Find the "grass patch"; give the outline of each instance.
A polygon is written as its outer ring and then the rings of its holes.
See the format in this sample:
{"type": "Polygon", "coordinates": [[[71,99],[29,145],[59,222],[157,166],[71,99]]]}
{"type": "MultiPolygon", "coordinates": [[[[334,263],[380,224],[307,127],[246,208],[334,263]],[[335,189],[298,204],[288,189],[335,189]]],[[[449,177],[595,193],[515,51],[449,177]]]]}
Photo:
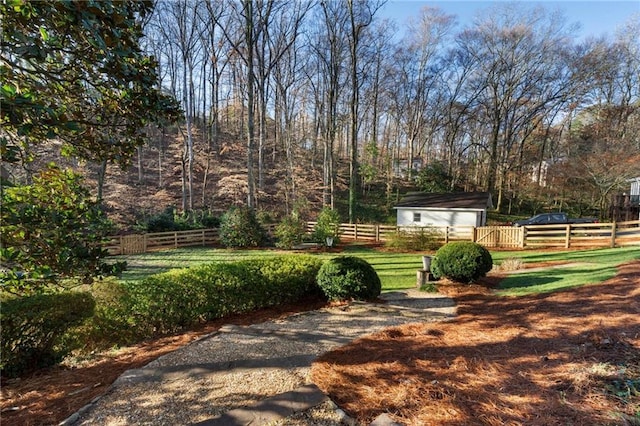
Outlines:
{"type": "MultiPolygon", "coordinates": [[[[498,295],[513,296],[544,292],[550,292],[577,286],[601,282],[614,276],[618,265],[636,259],[640,259],[640,250],[636,247],[573,251],[497,251],[491,253],[496,265],[514,258],[521,259],[523,263],[531,263],[557,261],[580,264],[576,267],[527,272],[511,275],[502,281],[498,295]]],[[[128,270],[124,272],[121,279],[127,281],[143,279],[147,276],[172,269],[190,267],[207,263],[270,258],[283,254],[278,250],[234,250],[207,248],[183,248],[136,255],[118,256],[117,260],[128,261],[128,270]]],[[[422,268],[422,255],[427,253],[401,253],[381,252],[362,245],[349,245],[340,253],[316,253],[310,254],[324,260],[340,255],[354,255],[362,258],[372,265],[378,274],[382,284],[382,291],[390,291],[414,288],[416,284],[416,271],[422,268]]]]}
{"type": "Polygon", "coordinates": [[[186,268],[209,263],[239,261],[243,260],[262,259],[273,257],[283,254],[283,252],[274,250],[236,250],[197,247],[193,248],[183,248],[160,251],[141,254],[118,256],[118,260],[126,261],[128,266],[126,271],[122,273],[121,280],[126,281],[135,281],[143,279],[148,276],[174,269],[186,268]]]}
{"type": "Polygon", "coordinates": [[[640,250],[636,247],[543,253],[541,252],[496,252],[493,259],[499,262],[516,256],[526,263],[558,261],[577,264],[572,267],[526,272],[510,275],[500,283],[499,295],[506,296],[514,296],[557,291],[573,287],[591,284],[596,284],[607,280],[616,275],[618,265],[640,258],[640,250]]]}
{"type": "MultiPolygon", "coordinates": [[[[127,262],[128,268],[121,276],[122,281],[135,281],[143,279],[148,276],[173,269],[186,268],[208,263],[270,258],[281,255],[283,251],[273,250],[236,250],[205,248],[184,248],[134,255],[118,256],[117,260],[127,262]]],[[[326,260],[342,254],[361,257],[373,266],[381,280],[383,291],[387,291],[411,288],[416,286],[416,271],[422,268],[422,255],[418,253],[385,253],[373,250],[367,247],[355,245],[346,247],[342,253],[314,253],[310,255],[326,260]]]]}

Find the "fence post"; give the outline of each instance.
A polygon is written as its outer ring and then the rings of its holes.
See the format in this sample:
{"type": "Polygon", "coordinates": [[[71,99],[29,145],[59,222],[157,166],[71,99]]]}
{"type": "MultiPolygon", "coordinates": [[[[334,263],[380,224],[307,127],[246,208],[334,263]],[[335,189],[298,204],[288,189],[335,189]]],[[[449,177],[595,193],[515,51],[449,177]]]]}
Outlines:
{"type": "Polygon", "coordinates": [[[174,233],[174,245],[177,250],[178,247],[178,234],[176,230],[174,233]]]}
{"type": "Polygon", "coordinates": [[[478,230],[476,227],[473,227],[472,232],[472,242],[477,242],[478,230]]]}
{"type": "Polygon", "coordinates": [[[148,245],[148,238],[146,233],[144,234],[143,235],[143,253],[147,253],[148,245]]]}
{"type": "Polygon", "coordinates": [[[519,240],[520,248],[524,248],[525,247],[526,235],[526,227],[522,226],[523,227],[515,228],[519,230],[519,236],[520,242],[519,240]]]}
{"type": "Polygon", "coordinates": [[[358,225],[356,222],[354,225],[354,238],[356,242],[358,239],[358,225]]]}
{"type": "Polygon", "coordinates": [[[570,242],[571,228],[571,224],[567,224],[569,225],[566,225],[566,235],[565,244],[565,248],[570,248],[570,242]]]}
{"type": "Polygon", "coordinates": [[[379,224],[376,224],[375,227],[375,241],[378,242],[380,241],[380,231],[379,224]]]}
{"type": "Polygon", "coordinates": [[[612,221],[611,236],[611,241],[610,245],[613,249],[616,245],[616,232],[617,224],[615,220],[613,223],[612,221]]]}

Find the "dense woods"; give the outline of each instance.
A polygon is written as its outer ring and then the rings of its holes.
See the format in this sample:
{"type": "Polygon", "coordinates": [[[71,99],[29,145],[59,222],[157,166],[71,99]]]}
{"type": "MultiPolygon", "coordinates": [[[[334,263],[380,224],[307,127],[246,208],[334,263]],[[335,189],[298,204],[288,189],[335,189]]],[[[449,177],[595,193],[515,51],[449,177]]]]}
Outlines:
{"type": "MultiPolygon", "coordinates": [[[[153,85],[161,94],[145,105],[143,99],[105,90],[100,102],[87,104],[86,86],[99,90],[107,70],[118,59],[89,56],[79,50],[71,59],[81,64],[105,62],[86,75],[72,75],[70,66],[42,70],[41,82],[68,106],[55,117],[67,119],[72,111],[93,111],[84,133],[69,124],[62,131],[47,131],[45,127],[3,129],[3,146],[20,147],[11,153],[20,161],[6,162],[3,155],[3,174],[14,181],[28,182],[31,169],[53,159],[69,163],[93,181],[98,195],[113,212],[129,223],[143,210],[159,212],[173,205],[180,211],[207,210],[221,212],[235,203],[273,212],[277,217],[294,211],[318,211],[322,205],[338,208],[350,222],[370,220],[363,207],[374,195],[379,205],[393,206],[397,195],[409,188],[490,191],[499,211],[531,213],[553,207],[579,213],[605,214],[612,194],[626,190],[627,179],[640,175],[640,32],[639,16],[632,17],[611,37],[579,39],[572,18],[554,10],[520,4],[498,4],[482,12],[471,25],[459,25],[455,16],[427,7],[407,23],[382,19],[384,7],[394,7],[379,1],[345,0],[345,1],[300,2],[300,1],[239,0],[134,2],[122,19],[108,21],[130,26],[128,31],[140,31],[139,49],[106,38],[102,50],[125,57],[134,51],[141,69],[153,66],[157,74],[152,81],[137,71],[139,84],[153,85]],[[82,91],[58,84],[55,76],[68,76],[82,91]],[[166,100],[172,98],[180,102],[181,114],[166,100]],[[144,141],[133,125],[144,126],[144,141]],[[58,157],[61,145],[67,158],[58,157]],[[120,208],[129,199],[127,212],[120,208]]],[[[14,42],[28,43],[31,36],[41,50],[34,53],[24,48],[3,52],[3,74],[18,66],[20,55],[39,54],[50,48],[54,32],[61,34],[70,21],[46,21],[47,14],[63,13],[61,6],[40,11],[40,17],[18,38],[6,37],[3,48],[14,42]]],[[[80,31],[71,49],[82,47],[87,36],[80,31]]],[[[127,75],[133,69],[119,66],[116,75],[127,75]]],[[[97,13],[99,25],[109,10],[97,13]]]]}

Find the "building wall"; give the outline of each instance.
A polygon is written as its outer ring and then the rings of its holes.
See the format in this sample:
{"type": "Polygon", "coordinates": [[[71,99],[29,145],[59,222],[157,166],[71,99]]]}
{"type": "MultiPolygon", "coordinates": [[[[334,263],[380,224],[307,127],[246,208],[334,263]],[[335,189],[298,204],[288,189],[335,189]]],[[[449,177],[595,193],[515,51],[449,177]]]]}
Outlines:
{"type": "Polygon", "coordinates": [[[631,185],[630,188],[630,195],[633,196],[640,196],[640,177],[630,180],[631,185]]]}
{"type": "Polygon", "coordinates": [[[397,208],[397,226],[484,226],[485,224],[483,211],[458,209],[451,209],[447,210],[443,209],[407,208],[397,208]],[[414,221],[414,215],[420,214],[420,221],[414,221]]]}

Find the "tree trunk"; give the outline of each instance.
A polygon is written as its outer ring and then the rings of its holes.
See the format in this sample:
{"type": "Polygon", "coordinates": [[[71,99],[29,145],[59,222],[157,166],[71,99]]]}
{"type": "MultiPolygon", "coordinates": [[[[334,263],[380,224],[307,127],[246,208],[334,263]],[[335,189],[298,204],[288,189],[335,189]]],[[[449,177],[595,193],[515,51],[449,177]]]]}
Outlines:
{"type": "Polygon", "coordinates": [[[254,43],[253,0],[244,0],[243,3],[245,18],[245,38],[247,49],[246,65],[247,67],[247,206],[253,209],[256,205],[254,169],[254,120],[255,110],[254,87],[255,80],[254,67],[254,43]]]}

